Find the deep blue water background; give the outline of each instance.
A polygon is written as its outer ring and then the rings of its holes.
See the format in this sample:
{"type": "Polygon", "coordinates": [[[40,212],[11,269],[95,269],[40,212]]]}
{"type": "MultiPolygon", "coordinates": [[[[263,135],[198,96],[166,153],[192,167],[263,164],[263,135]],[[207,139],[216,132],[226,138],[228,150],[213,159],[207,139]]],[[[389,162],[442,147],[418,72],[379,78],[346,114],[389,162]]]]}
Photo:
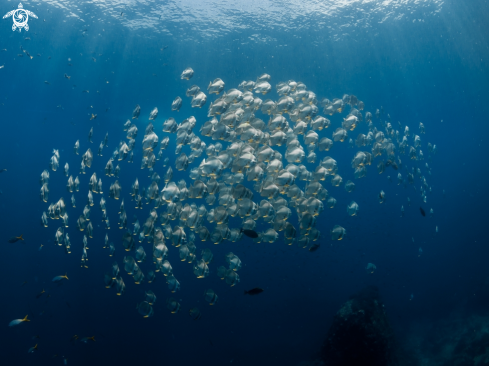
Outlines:
{"type": "MultiPolygon", "coordinates": [[[[131,31],[116,25],[94,24],[83,38],[80,26],[69,26],[55,10],[40,15],[44,7],[37,5],[36,13],[47,21],[30,21],[30,32],[11,32],[9,20],[1,22],[0,55],[0,118],[1,124],[0,167],[9,169],[0,175],[1,270],[2,296],[0,316],[2,358],[8,365],[63,364],[55,355],[67,357],[70,365],[147,363],[182,364],[295,365],[316,355],[337,308],[352,294],[368,284],[378,285],[395,332],[401,340],[416,323],[432,323],[455,312],[472,313],[487,311],[489,303],[487,219],[488,196],[487,191],[488,168],[487,155],[489,82],[488,1],[447,1],[439,14],[423,23],[396,22],[380,25],[376,35],[366,31],[337,41],[315,42],[322,34],[306,30],[287,40],[287,48],[245,41],[246,29],[214,40],[201,39],[176,41],[170,37],[131,31]],[[289,79],[303,82],[322,99],[355,93],[371,113],[382,106],[389,116],[416,131],[420,121],[427,127],[422,141],[437,144],[438,154],[429,163],[434,174],[426,176],[432,189],[426,205],[412,187],[397,186],[394,172],[378,175],[372,165],[366,178],[359,180],[353,193],[325,184],[338,203],[334,210],[326,210],[317,221],[322,232],[321,249],[314,253],[281,242],[256,244],[249,240],[216,246],[196,241],[198,251],[209,246],[215,255],[209,279],[196,280],[188,264],[179,262],[175,248],[169,246],[171,263],[183,289],[173,297],[181,300],[182,312],[170,315],[164,302],[170,295],[161,273],[153,284],[136,285],[125,273],[126,293],[120,297],[103,287],[103,274],[114,260],[101,247],[106,232],[98,208],[98,196],[92,211],[96,238],[90,240],[89,270],[80,268],[82,234],[75,229],[75,221],[84,206],[89,177],[94,170],[103,179],[106,198],[111,180],[102,171],[113,150],[125,136],[122,127],[137,103],[142,107],[134,164],[121,163],[121,180],[129,221],[136,212],[142,224],[149,213],[147,208],[141,213],[134,210],[127,194],[135,177],[148,186],[147,170],[140,170],[141,140],[150,110],[156,106],[161,110],[154,127],[161,140],[161,123],[171,115],[179,121],[193,114],[200,125],[205,122],[210,97],[204,110],[191,109],[185,90],[194,83],[205,89],[209,81],[221,77],[228,89],[265,72],[272,76],[272,84],[289,79]],[[81,154],[90,146],[94,153],[108,130],[109,146],[82,178],[76,209],[69,208],[72,255],[52,243],[57,225],[51,219],[47,230],[38,224],[47,205],[39,201],[39,175],[47,167],[53,148],[61,150],[60,170],[51,173],[49,202],[72,196],[66,192],[62,168],[67,161],[72,175],[78,174],[80,157],[71,151],[79,138],[81,154]],[[229,250],[240,256],[244,264],[239,285],[230,288],[214,274],[229,250]],[[156,293],[155,317],[142,319],[135,308],[148,288],[156,293]],[[349,230],[345,241],[332,242],[327,232],[337,223],[349,230]],[[220,297],[217,306],[204,304],[202,292],[211,286],[220,297]],[[347,217],[345,207],[354,198],[360,205],[359,217],[347,217]],[[71,344],[72,335],[97,337],[95,343],[71,344]],[[6,324],[28,313],[32,321],[11,329],[6,324]],[[170,111],[171,101],[179,94],[185,101],[179,113],[170,111]],[[186,312],[195,305],[204,313],[200,321],[192,321],[186,312]],[[190,65],[196,72],[190,82],[180,80],[180,72],[190,65]],[[70,280],[58,287],[51,284],[52,277],[67,272],[70,280]],[[257,297],[242,296],[244,290],[259,286],[266,291],[257,297]],[[435,209],[434,218],[420,216],[418,206],[435,209]],[[27,243],[8,244],[8,238],[23,233],[27,243]],[[43,287],[51,292],[50,300],[34,298],[43,287]],[[364,269],[368,261],[377,264],[376,274],[368,275],[364,269]],[[388,196],[384,205],[378,204],[377,195],[382,188],[388,196]],[[21,45],[35,58],[17,57],[21,45]],[[94,145],[87,142],[88,130],[94,126],[94,145]],[[39,342],[40,352],[27,354],[28,348],[39,342]],[[89,122],[88,113],[98,113],[97,119],[89,122]],[[400,205],[406,208],[405,216],[400,218],[400,205]],[[62,78],[66,72],[72,80],[62,78]]],[[[328,154],[337,159],[343,180],[354,179],[350,163],[354,150],[338,142],[328,154]]],[[[122,267],[121,230],[116,228],[119,202],[107,199],[111,225],[109,237],[117,246],[115,258],[122,267]]],[[[166,151],[171,160],[175,146],[174,139],[166,151]]],[[[270,29],[274,38],[288,37],[270,29]]],[[[13,4],[1,1],[6,13],[13,4]]],[[[146,273],[153,265],[143,264],[146,273]]],[[[175,181],[185,176],[178,171],[175,181]]],[[[337,125],[340,116],[330,118],[337,125]]],[[[160,160],[157,171],[163,176],[160,160]]]]}

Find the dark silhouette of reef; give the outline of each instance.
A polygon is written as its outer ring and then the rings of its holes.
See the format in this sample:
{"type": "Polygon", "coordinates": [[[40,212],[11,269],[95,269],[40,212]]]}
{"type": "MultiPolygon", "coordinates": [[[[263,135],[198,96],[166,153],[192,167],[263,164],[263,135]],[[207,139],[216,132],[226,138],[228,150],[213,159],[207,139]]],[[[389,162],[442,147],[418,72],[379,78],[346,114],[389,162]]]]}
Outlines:
{"type": "Polygon", "coordinates": [[[325,366],[350,366],[354,365],[371,366],[395,366],[399,365],[396,355],[394,336],[388,321],[385,310],[380,298],[379,289],[374,286],[369,286],[355,294],[342,306],[335,316],[321,350],[321,357],[325,366]]]}
{"type": "Polygon", "coordinates": [[[410,335],[411,341],[410,347],[420,360],[423,360],[423,365],[434,366],[485,366],[489,365],[489,315],[484,315],[455,313],[448,319],[440,320],[434,323],[430,323],[418,324],[410,335]]]}

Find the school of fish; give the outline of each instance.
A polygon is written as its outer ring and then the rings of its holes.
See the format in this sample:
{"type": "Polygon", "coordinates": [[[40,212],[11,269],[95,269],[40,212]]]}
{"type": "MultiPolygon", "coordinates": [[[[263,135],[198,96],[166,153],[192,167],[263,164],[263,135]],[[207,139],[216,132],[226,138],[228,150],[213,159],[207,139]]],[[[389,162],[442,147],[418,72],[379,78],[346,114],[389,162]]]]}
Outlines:
{"type": "MultiPolygon", "coordinates": [[[[256,243],[282,243],[299,246],[313,252],[319,248],[318,240],[325,236],[338,241],[346,237],[347,229],[335,224],[321,233],[316,224],[325,208],[334,208],[338,203],[325,186],[329,184],[333,190],[342,185],[347,192],[353,192],[357,183],[343,180],[336,160],[330,156],[318,157],[330,151],[333,156],[335,144],[345,143],[359,150],[352,154],[351,167],[357,180],[366,177],[368,169],[380,175],[390,167],[397,173],[397,184],[418,185],[421,198],[425,202],[431,189],[426,176],[432,173],[428,164],[418,163],[424,159],[423,149],[430,156],[436,153],[436,145],[423,141],[420,136],[425,134],[425,126],[420,123],[416,134],[407,125],[393,124],[381,108],[372,113],[364,112],[365,104],[353,95],[345,95],[341,98],[319,100],[303,83],[290,80],[275,85],[278,100],[264,99],[265,94],[273,93],[270,74],[263,74],[254,81],[243,81],[238,87],[226,90],[224,81],[218,78],[209,83],[206,92],[196,85],[189,85],[186,94],[193,108],[203,108],[212,95],[217,96],[208,105],[208,120],[197,128],[197,118],[190,116],[179,123],[175,118],[169,116],[159,127],[155,127],[159,112],[156,107],[149,113],[149,120],[138,143],[141,109],[137,104],[130,119],[120,127],[126,132],[127,139],[119,142],[113,153],[105,154],[109,144],[109,133],[105,134],[95,155],[90,147],[85,150],[79,140],[75,141],[73,153],[80,156],[79,176],[74,177],[67,162],[62,173],[58,173],[62,157],[56,148],[40,179],[40,199],[48,205],[40,220],[44,227],[55,228],[54,241],[68,253],[73,253],[68,230],[84,231],[83,245],[76,245],[76,253],[81,255],[81,266],[88,268],[89,241],[95,237],[102,239],[110,257],[119,249],[127,252],[122,263],[114,262],[104,275],[105,287],[114,289],[117,295],[124,294],[126,287],[124,278],[132,278],[136,284],[154,281],[159,271],[163,275],[171,293],[177,292],[181,286],[168,259],[168,250],[178,250],[180,260],[191,264],[189,268],[199,280],[209,276],[214,255],[209,248],[199,249],[199,241],[219,244],[224,241],[237,242],[247,235],[256,243]],[[124,171],[124,164],[132,164],[135,158],[141,162],[142,175],[150,177],[149,185],[140,188],[139,178],[135,178],[131,187],[122,187],[118,178],[124,171]],[[66,202],[61,192],[50,192],[49,183],[53,175],[58,179],[66,179],[66,188],[72,198],[66,202]],[[90,213],[98,201],[106,230],[95,230],[90,213]],[[137,210],[144,210],[150,204],[145,220],[139,221],[136,216],[130,224],[125,206],[129,203],[137,210]],[[69,201],[74,209],[79,201],[86,203],[75,225],[69,226],[69,201]],[[115,244],[109,240],[110,219],[124,232],[122,242],[115,244]],[[106,159],[105,177],[89,172],[94,159],[106,159]],[[175,161],[162,157],[171,139],[176,142],[175,161]],[[108,212],[105,199],[121,201],[118,212],[108,212]],[[326,117],[344,113],[342,124],[336,126],[326,117]],[[188,172],[187,179],[173,180],[173,170],[188,172]],[[150,270],[143,272],[141,263],[149,260],[153,262],[150,270]],[[142,146],[142,156],[135,156],[135,146],[142,146]],[[54,193],[57,199],[49,203],[54,193]]],[[[212,271],[232,287],[240,282],[239,271],[243,265],[238,255],[229,252],[212,271]]],[[[152,317],[156,294],[148,290],[136,310],[144,317],[152,317]]],[[[360,215],[359,205],[352,200],[343,203],[349,216],[360,215]]],[[[218,295],[210,287],[202,296],[209,305],[217,303],[218,295]]],[[[166,306],[171,313],[178,313],[181,307],[177,300],[168,296],[166,306]]],[[[185,100],[177,95],[168,111],[179,111],[185,100]]],[[[195,72],[188,67],[180,76],[187,83],[195,72]]],[[[194,320],[201,319],[199,308],[190,308],[189,313],[194,320]]],[[[87,144],[91,146],[95,134],[93,128],[89,131],[87,144]]],[[[27,317],[12,321],[10,327],[28,321],[27,317]]],[[[386,194],[381,190],[377,197],[381,204],[386,200],[386,194]]],[[[372,274],[376,267],[370,262],[365,270],[372,274]]],[[[53,278],[55,282],[69,279],[66,275],[53,278]]],[[[264,290],[257,288],[244,293],[257,294],[264,290]]]]}

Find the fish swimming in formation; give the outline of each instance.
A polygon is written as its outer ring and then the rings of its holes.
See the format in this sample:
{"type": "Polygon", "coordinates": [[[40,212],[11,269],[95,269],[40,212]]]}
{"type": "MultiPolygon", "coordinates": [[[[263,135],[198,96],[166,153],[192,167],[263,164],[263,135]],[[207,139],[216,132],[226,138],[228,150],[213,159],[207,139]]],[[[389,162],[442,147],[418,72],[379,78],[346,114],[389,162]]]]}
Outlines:
{"type": "Polygon", "coordinates": [[[185,79],[187,80],[191,79],[194,73],[194,72],[192,68],[188,68],[184,70],[181,75],[181,79],[185,79]]]}
{"type": "Polygon", "coordinates": [[[391,166],[394,170],[398,170],[398,166],[395,161],[394,161],[390,159],[388,160],[387,161],[385,165],[386,167],[391,166]]]}
{"type": "Polygon", "coordinates": [[[244,292],[245,296],[246,294],[251,295],[256,295],[262,293],[264,290],[260,288],[254,288],[248,291],[245,290],[244,292]]]}
{"type": "MultiPolygon", "coordinates": [[[[189,269],[199,281],[212,273],[214,263],[219,262],[214,273],[230,287],[239,285],[241,269],[244,265],[238,255],[229,252],[224,256],[215,256],[209,248],[200,248],[201,243],[219,244],[224,241],[239,242],[245,235],[257,243],[271,243],[282,242],[315,252],[320,248],[319,239],[329,234],[334,241],[344,240],[347,230],[339,225],[324,229],[320,216],[325,209],[335,209],[341,202],[330,195],[339,187],[343,187],[348,195],[357,195],[361,184],[343,178],[337,160],[325,154],[343,142],[364,151],[356,151],[351,162],[352,174],[358,180],[367,176],[367,169],[378,158],[377,170],[380,175],[390,166],[403,171],[397,175],[397,183],[405,185],[421,181],[421,200],[432,190],[422,169],[431,174],[427,165],[411,166],[401,162],[399,155],[407,155],[410,161],[423,160],[422,142],[418,135],[413,136],[408,127],[397,131],[380,111],[362,112],[365,106],[356,96],[346,94],[341,98],[321,100],[300,81],[281,81],[275,86],[279,100],[260,99],[272,90],[271,75],[262,74],[255,80],[244,80],[237,88],[225,89],[226,83],[217,77],[203,91],[199,85],[185,85],[191,108],[201,108],[216,94],[207,111],[210,120],[198,125],[196,117],[190,116],[179,123],[175,118],[169,117],[157,128],[158,107],[146,111],[149,121],[145,127],[140,123],[141,108],[138,104],[121,127],[125,138],[110,152],[106,152],[108,134],[94,155],[89,146],[80,159],[79,178],[64,161],[65,186],[71,196],[71,206],[67,207],[63,198],[49,204],[50,178],[48,169],[41,174],[40,199],[48,205],[40,218],[43,228],[55,223],[55,244],[71,254],[71,228],[82,232],[81,267],[88,268],[88,249],[92,238],[100,239],[108,256],[115,258],[116,244],[98,236],[101,231],[93,218],[100,215],[106,229],[110,229],[109,216],[115,215],[117,227],[124,231],[122,237],[123,263],[114,261],[104,274],[105,287],[123,297],[127,286],[120,272],[125,271],[136,284],[151,283],[163,277],[171,293],[179,292],[181,285],[167,255],[173,245],[181,262],[190,264],[189,269]],[[123,178],[127,164],[131,164],[140,153],[141,169],[147,173],[142,177],[132,177],[132,187],[126,187],[123,178]],[[84,209],[75,217],[76,225],[69,225],[69,212],[81,187],[86,187],[83,176],[88,180],[88,192],[83,188],[84,209]],[[325,118],[344,112],[348,113],[339,123],[325,118]],[[127,208],[129,201],[138,214],[132,220],[127,208]],[[106,159],[99,171],[94,159],[106,159]],[[114,210],[108,200],[122,202],[114,210]],[[359,128],[365,129],[354,138],[353,131],[359,128]],[[96,173],[85,175],[96,166],[96,173]],[[109,183],[102,184],[102,179],[111,179],[109,183]]],[[[135,309],[145,318],[153,317],[156,295],[148,290],[135,309]]],[[[349,217],[360,216],[359,205],[350,199],[344,203],[349,217]]],[[[61,164],[60,151],[55,149],[47,166],[55,172],[61,164]]],[[[182,307],[181,303],[170,296],[166,301],[167,309],[175,315],[182,307]]],[[[205,303],[213,306],[219,298],[211,288],[204,292],[205,303]]],[[[185,102],[176,95],[170,108],[176,114],[185,102]]],[[[201,319],[201,310],[191,307],[188,314],[195,320],[201,319]]],[[[195,71],[188,67],[179,77],[190,81],[195,71]]],[[[260,287],[243,292],[254,296],[264,291],[260,287]]],[[[77,139],[73,152],[76,157],[83,148],[77,139]]],[[[437,146],[428,143],[425,152],[435,154],[437,146]]],[[[53,283],[69,278],[65,275],[53,277],[53,283]]],[[[385,191],[378,194],[379,203],[385,202],[385,191]]],[[[94,337],[84,337],[81,342],[95,341],[94,337]]],[[[94,136],[90,129],[89,144],[94,136]]],[[[92,113],[91,120],[98,116],[92,113]]]]}
{"type": "Polygon", "coordinates": [[[9,243],[15,243],[20,240],[23,241],[24,241],[23,236],[21,235],[17,237],[12,237],[9,239],[9,243]]]}
{"type": "Polygon", "coordinates": [[[241,228],[241,232],[245,234],[247,236],[251,238],[257,238],[258,236],[258,235],[254,230],[242,229],[241,228]]]}
{"type": "Polygon", "coordinates": [[[190,317],[194,320],[199,320],[201,317],[201,313],[199,309],[197,308],[191,308],[189,311],[189,313],[190,317]]]}
{"type": "Polygon", "coordinates": [[[318,250],[320,246],[319,244],[314,243],[309,249],[310,252],[314,252],[318,250]]]}

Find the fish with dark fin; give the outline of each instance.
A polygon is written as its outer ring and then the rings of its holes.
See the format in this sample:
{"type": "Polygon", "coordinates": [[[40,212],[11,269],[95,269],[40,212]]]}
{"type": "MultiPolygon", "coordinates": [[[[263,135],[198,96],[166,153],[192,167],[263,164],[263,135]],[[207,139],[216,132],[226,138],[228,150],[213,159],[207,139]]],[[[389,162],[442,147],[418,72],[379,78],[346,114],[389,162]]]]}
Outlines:
{"type": "Polygon", "coordinates": [[[23,237],[22,236],[21,234],[19,237],[12,237],[9,239],[9,243],[15,243],[20,240],[24,241],[23,237]]]}
{"type": "Polygon", "coordinates": [[[245,234],[247,236],[251,238],[257,238],[258,236],[258,234],[254,231],[253,230],[241,229],[241,232],[245,234]]]}
{"type": "Polygon", "coordinates": [[[423,217],[425,217],[426,213],[425,215],[425,212],[422,207],[420,207],[420,211],[423,217]]]}
{"type": "Polygon", "coordinates": [[[310,253],[311,252],[313,252],[317,250],[318,248],[319,250],[320,245],[315,243],[309,248],[310,253]]]}
{"type": "Polygon", "coordinates": [[[254,288],[248,291],[244,291],[245,296],[246,294],[251,295],[256,295],[262,293],[264,290],[260,288],[254,288]]]}

